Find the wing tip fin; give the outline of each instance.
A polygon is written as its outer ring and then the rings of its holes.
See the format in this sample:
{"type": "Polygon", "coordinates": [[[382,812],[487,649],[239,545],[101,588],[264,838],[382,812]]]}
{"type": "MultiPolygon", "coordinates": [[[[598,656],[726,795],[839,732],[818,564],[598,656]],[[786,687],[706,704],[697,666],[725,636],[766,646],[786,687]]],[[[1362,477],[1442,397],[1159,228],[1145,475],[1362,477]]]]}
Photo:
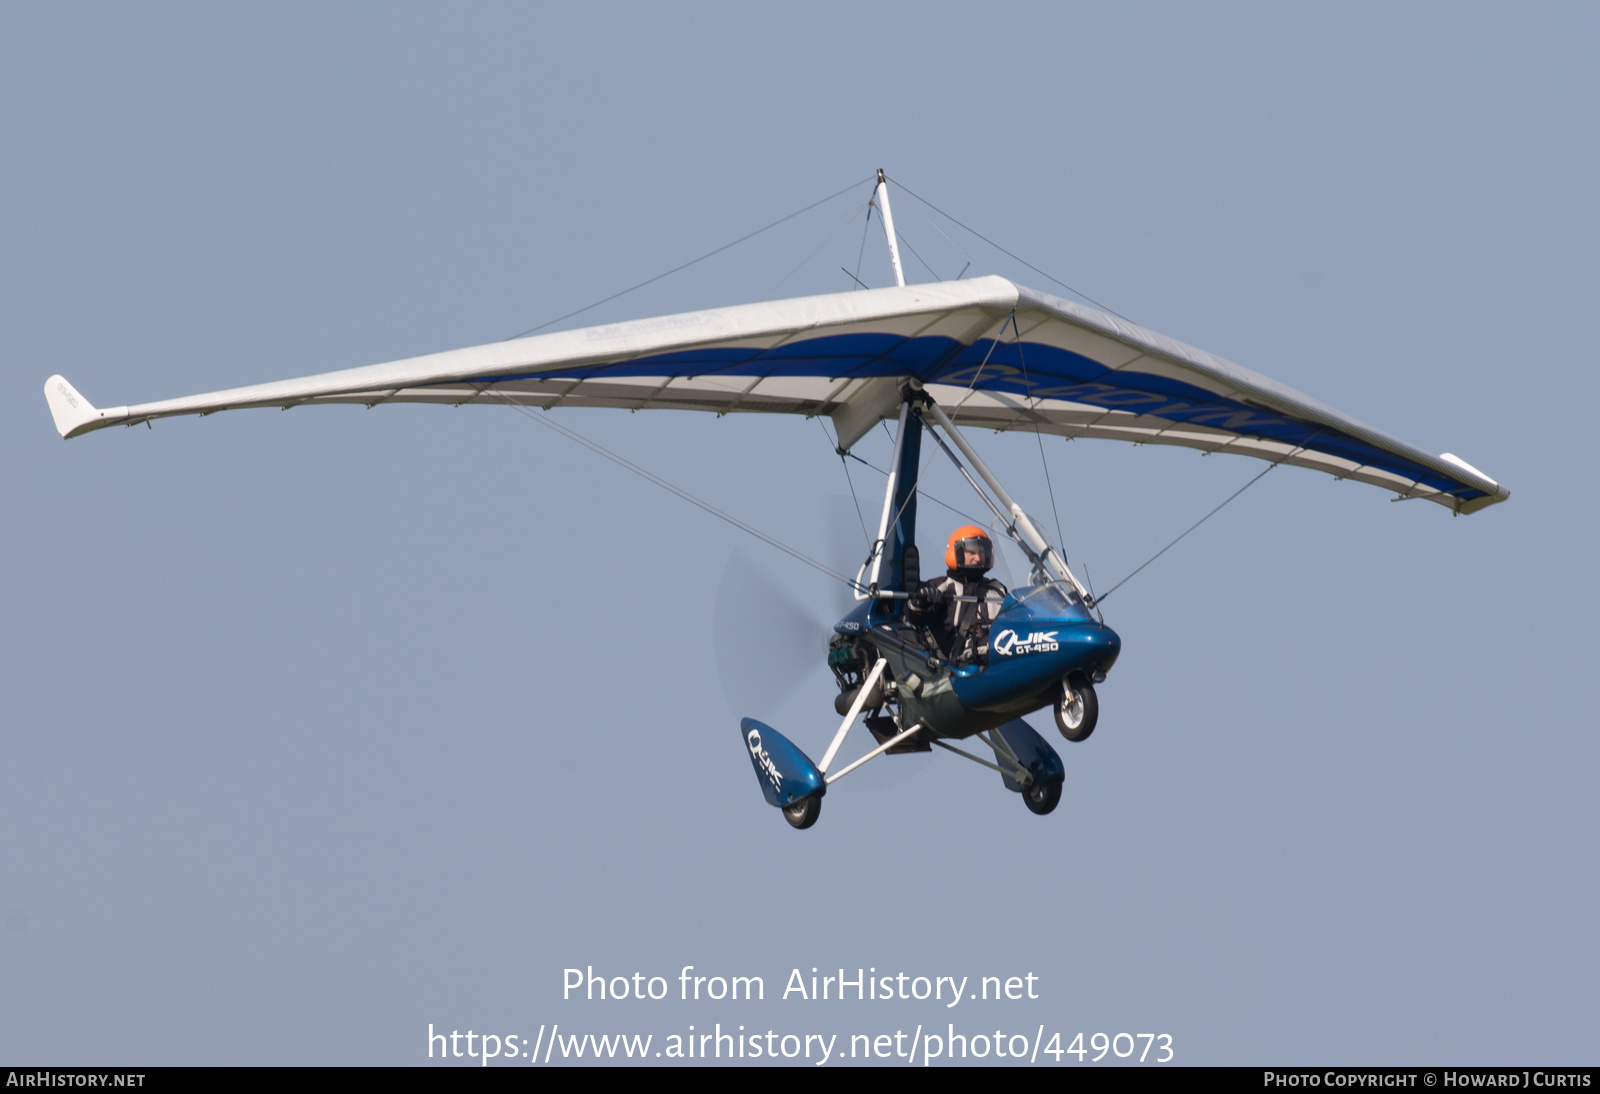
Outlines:
{"type": "Polygon", "coordinates": [[[127,407],[104,410],[96,408],[63,377],[57,373],[45,382],[44,391],[57,431],[64,440],[121,420],[127,416],[127,407]]]}

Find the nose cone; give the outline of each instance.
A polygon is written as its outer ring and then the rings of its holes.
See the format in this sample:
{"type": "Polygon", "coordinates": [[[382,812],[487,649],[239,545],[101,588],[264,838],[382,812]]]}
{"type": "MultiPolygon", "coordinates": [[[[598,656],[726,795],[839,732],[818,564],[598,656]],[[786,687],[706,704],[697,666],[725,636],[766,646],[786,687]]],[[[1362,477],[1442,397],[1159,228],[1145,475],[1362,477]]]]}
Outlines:
{"type": "Polygon", "coordinates": [[[1114,664],[1120,652],[1121,642],[1117,633],[1107,626],[1096,624],[1080,624],[1063,632],[1061,639],[1066,671],[1106,672],[1114,664]]]}

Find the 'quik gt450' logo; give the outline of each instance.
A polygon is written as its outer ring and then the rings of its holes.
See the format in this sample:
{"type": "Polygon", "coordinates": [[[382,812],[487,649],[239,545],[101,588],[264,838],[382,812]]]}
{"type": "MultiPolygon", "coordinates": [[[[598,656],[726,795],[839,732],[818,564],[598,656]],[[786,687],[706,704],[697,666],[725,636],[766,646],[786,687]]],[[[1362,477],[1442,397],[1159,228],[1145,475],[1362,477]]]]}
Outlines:
{"type": "Polygon", "coordinates": [[[1040,652],[1053,652],[1059,650],[1059,644],[1056,640],[1059,631],[1031,632],[1025,637],[1019,636],[1015,631],[1008,629],[1000,632],[992,641],[992,646],[995,653],[1001,656],[1015,656],[1040,652]]]}
{"type": "Polygon", "coordinates": [[[747,744],[751,754],[758,768],[765,773],[771,782],[774,790],[781,791],[782,777],[770,755],[763,747],[759,731],[750,730],[747,736],[747,744]]]}

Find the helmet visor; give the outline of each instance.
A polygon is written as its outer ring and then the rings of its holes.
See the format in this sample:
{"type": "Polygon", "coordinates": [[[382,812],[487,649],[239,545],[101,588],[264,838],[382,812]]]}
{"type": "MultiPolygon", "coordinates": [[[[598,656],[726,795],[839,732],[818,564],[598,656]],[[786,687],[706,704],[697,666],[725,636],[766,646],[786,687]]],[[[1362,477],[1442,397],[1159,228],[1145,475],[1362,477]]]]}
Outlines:
{"type": "Polygon", "coordinates": [[[968,569],[986,572],[993,566],[992,544],[987,537],[970,537],[956,542],[954,549],[958,569],[968,569]]]}

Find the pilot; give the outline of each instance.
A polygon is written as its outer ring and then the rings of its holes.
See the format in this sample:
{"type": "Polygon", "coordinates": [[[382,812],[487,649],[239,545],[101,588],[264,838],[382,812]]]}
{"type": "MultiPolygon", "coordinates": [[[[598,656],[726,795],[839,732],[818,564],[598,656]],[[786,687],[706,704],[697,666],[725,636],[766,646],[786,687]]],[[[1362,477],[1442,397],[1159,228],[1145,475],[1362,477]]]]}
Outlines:
{"type": "Polygon", "coordinates": [[[993,545],[983,528],[969,525],[956,529],[950,537],[945,556],[947,576],[924,582],[908,599],[906,617],[909,623],[928,626],[941,653],[958,665],[985,663],[990,627],[1002,608],[1007,589],[998,582],[984,576],[994,565],[993,545]]]}

